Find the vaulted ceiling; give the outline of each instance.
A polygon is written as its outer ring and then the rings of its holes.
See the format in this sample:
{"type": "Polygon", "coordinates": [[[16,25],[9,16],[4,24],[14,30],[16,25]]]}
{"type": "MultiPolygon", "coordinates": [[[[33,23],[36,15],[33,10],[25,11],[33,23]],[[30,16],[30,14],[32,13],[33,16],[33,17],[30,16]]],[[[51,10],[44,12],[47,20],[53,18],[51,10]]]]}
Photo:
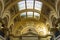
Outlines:
{"type": "MultiPolygon", "coordinates": [[[[27,8],[27,4],[26,4],[27,3],[26,0],[0,0],[0,21],[3,27],[4,26],[5,29],[9,29],[9,31],[11,31],[11,34],[14,34],[14,35],[18,33],[18,35],[21,35],[19,34],[22,31],[24,32],[25,29],[23,29],[24,27],[23,26],[28,26],[29,24],[35,24],[33,26],[40,24],[39,25],[41,24],[41,25],[46,25],[47,26],[48,25],[50,27],[54,26],[55,27],[57,24],[56,23],[57,23],[59,17],[60,18],[60,4],[59,3],[60,1],[59,0],[34,0],[34,4],[32,9],[27,8]],[[21,7],[21,4],[20,4],[20,10],[19,10],[19,5],[18,4],[19,2],[24,3],[22,1],[24,1],[25,2],[25,9],[24,9],[24,6],[21,7]],[[40,3],[41,2],[42,4],[41,10],[38,8],[38,6],[36,6],[36,8],[35,8],[35,5],[37,3],[37,5],[39,5],[37,2],[39,2],[40,3]],[[53,25],[52,25],[52,21],[55,21],[55,22],[53,22],[53,25]],[[21,8],[23,9],[22,11],[21,8]],[[24,12],[26,12],[25,14],[24,12]],[[29,13],[31,13],[31,15],[29,13]],[[31,17],[33,15],[33,17],[31,17]],[[19,28],[21,29],[19,30],[19,28]],[[37,1],[35,2],[35,1],[37,1]],[[25,15],[23,16],[23,15],[25,15]],[[28,16],[30,16],[28,17],[28,16]],[[28,18],[26,19],[26,18],[28,18]],[[28,23],[28,22],[30,22],[28,23]],[[32,22],[34,22],[32,23],[32,22]],[[20,31],[20,30],[22,30],[20,31]],[[37,8],[37,9],[36,9],[37,8]],[[39,10],[40,10],[40,11],[39,10]],[[37,14],[37,15],[36,14],[37,14]],[[38,15],[38,16],[37,16],[38,15]],[[37,16],[37,17],[36,17],[37,16]],[[27,24],[26,24],[27,23],[27,24]],[[25,24],[25,25],[24,25],[25,24]],[[27,24],[28,24],[28,25],[27,24]],[[56,25],[55,25],[56,24],[56,25]],[[21,26],[22,26],[22,27],[21,26]],[[23,30],[22,29],[23,29],[23,30]],[[14,30],[14,31],[13,30],[14,30]],[[18,32],[19,32],[19,33],[18,32]]],[[[31,5],[28,5],[31,6],[32,5],[32,2],[31,5]]],[[[29,1],[28,1],[29,2],[29,1]]],[[[39,27],[38,27],[39,28],[39,27]]],[[[47,27],[48,28],[48,27],[47,27]]]]}

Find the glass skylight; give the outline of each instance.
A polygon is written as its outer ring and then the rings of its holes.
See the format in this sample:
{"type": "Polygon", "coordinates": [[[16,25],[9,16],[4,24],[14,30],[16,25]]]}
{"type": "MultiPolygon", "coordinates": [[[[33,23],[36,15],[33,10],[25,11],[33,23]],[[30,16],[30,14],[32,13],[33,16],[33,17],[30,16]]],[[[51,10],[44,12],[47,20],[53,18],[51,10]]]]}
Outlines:
{"type": "Polygon", "coordinates": [[[33,9],[33,7],[34,1],[32,0],[33,1],[29,0],[31,1],[27,0],[26,0],[27,8],[28,9],[33,9]]]}
{"type": "Polygon", "coordinates": [[[25,1],[20,1],[22,2],[18,2],[19,11],[20,10],[26,9],[25,6],[25,1]]]}
{"type": "Polygon", "coordinates": [[[27,12],[27,16],[29,17],[33,17],[33,12],[27,12]]]}
{"type": "Polygon", "coordinates": [[[34,11],[34,16],[38,16],[39,18],[40,14],[36,12],[35,12],[34,11]]]}
{"type": "Polygon", "coordinates": [[[40,18],[40,14],[36,12],[34,12],[33,10],[40,11],[41,12],[41,9],[42,9],[42,2],[36,0],[22,0],[22,1],[18,2],[19,11],[24,10],[25,12],[20,14],[20,16],[25,18],[25,17],[34,17],[34,18],[40,18]],[[29,12],[29,10],[28,9],[30,9],[31,10],[32,9],[32,11],[29,12]],[[25,10],[28,10],[28,11],[25,11],[25,10]],[[24,9],[26,9],[24,10],[24,9]]]}
{"type": "Polygon", "coordinates": [[[36,12],[32,13],[34,12],[23,12],[25,13],[21,13],[20,16],[23,17],[27,17],[25,16],[29,17],[33,17],[34,14],[34,18],[40,18],[40,14],[36,12]]]}
{"type": "Polygon", "coordinates": [[[35,2],[35,9],[41,11],[42,6],[42,2],[36,1],[35,2]]]}
{"type": "Polygon", "coordinates": [[[41,11],[42,6],[42,2],[35,0],[25,0],[27,1],[24,0],[20,2],[18,2],[19,12],[20,10],[29,9],[33,9],[33,7],[36,11],[37,10],[41,11]],[[35,5],[34,3],[35,1],[35,5]]]}
{"type": "Polygon", "coordinates": [[[22,17],[26,17],[26,12],[22,13],[19,15],[22,17]]]}

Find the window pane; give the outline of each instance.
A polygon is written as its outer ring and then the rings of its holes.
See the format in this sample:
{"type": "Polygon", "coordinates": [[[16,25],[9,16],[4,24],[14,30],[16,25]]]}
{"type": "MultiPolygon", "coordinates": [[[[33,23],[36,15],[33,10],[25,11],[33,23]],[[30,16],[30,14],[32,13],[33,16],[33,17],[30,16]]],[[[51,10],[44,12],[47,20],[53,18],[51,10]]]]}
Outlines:
{"type": "Polygon", "coordinates": [[[29,17],[33,17],[33,12],[27,12],[27,16],[29,17]]]}
{"type": "Polygon", "coordinates": [[[27,9],[33,9],[33,6],[34,0],[29,0],[31,1],[27,0],[26,1],[27,5],[27,9]]]}
{"type": "Polygon", "coordinates": [[[35,12],[34,13],[34,17],[40,17],[40,14],[35,12]]]}
{"type": "Polygon", "coordinates": [[[41,11],[42,6],[42,2],[36,1],[35,2],[35,9],[41,11]]]}
{"type": "Polygon", "coordinates": [[[25,1],[20,1],[22,2],[18,2],[19,11],[20,10],[26,9],[25,8],[25,1]]]}
{"type": "Polygon", "coordinates": [[[25,0],[28,1],[35,1],[33,0],[25,0]]]}
{"type": "Polygon", "coordinates": [[[22,13],[19,15],[22,17],[26,17],[26,12],[22,13]]]}

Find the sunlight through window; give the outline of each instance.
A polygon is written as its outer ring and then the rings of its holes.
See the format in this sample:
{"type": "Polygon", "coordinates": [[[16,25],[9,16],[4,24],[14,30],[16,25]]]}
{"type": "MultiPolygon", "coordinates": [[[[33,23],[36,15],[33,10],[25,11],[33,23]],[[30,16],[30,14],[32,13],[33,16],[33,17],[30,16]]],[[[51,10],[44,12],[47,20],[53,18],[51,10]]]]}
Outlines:
{"type": "Polygon", "coordinates": [[[19,10],[28,9],[33,9],[33,7],[36,11],[37,10],[41,11],[42,6],[42,2],[36,1],[36,0],[26,0],[26,3],[25,0],[24,1],[18,2],[18,4],[19,10]],[[35,1],[35,5],[34,2],[34,1],[35,1]]]}
{"type": "Polygon", "coordinates": [[[34,13],[34,17],[40,17],[40,14],[35,12],[34,13]]]}
{"type": "Polygon", "coordinates": [[[33,17],[33,12],[27,12],[27,16],[29,17],[33,17]]]}
{"type": "Polygon", "coordinates": [[[19,11],[20,10],[26,9],[25,6],[25,1],[20,1],[22,2],[18,2],[19,11]]]}
{"type": "Polygon", "coordinates": [[[26,17],[26,12],[22,13],[19,15],[22,17],[26,17]]]}
{"type": "Polygon", "coordinates": [[[25,13],[21,13],[20,16],[23,17],[27,17],[25,16],[29,17],[33,17],[34,14],[34,18],[40,18],[40,14],[35,12],[34,13],[32,12],[23,12],[25,13]]]}
{"type": "Polygon", "coordinates": [[[33,1],[29,0],[31,1],[27,0],[26,0],[27,4],[26,2],[27,6],[27,9],[33,9],[33,7],[34,1],[32,0],[33,1]]]}
{"type": "Polygon", "coordinates": [[[35,2],[35,9],[41,11],[42,6],[42,2],[36,1],[35,2]]]}
{"type": "Polygon", "coordinates": [[[24,11],[26,12],[20,14],[20,16],[26,18],[24,17],[29,17],[40,18],[40,14],[35,11],[32,11],[35,10],[40,11],[41,13],[42,6],[42,2],[35,0],[25,0],[18,2],[19,11],[26,9],[25,10],[31,9],[30,10],[32,9],[33,10],[29,12],[28,11],[24,11]]]}

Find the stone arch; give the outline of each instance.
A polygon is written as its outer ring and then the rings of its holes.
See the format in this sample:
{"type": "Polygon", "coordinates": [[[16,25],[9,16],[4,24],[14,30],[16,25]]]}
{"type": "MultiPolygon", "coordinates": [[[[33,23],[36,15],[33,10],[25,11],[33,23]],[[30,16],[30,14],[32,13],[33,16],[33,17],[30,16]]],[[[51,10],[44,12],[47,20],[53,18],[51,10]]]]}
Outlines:
{"type": "Polygon", "coordinates": [[[60,17],[60,0],[57,5],[57,9],[59,17],[60,17]]]}
{"type": "Polygon", "coordinates": [[[14,25],[15,24],[11,24],[9,28],[9,32],[12,32],[12,28],[14,25]]]}
{"type": "MultiPolygon", "coordinates": [[[[17,0],[15,1],[9,5],[7,7],[5,10],[5,11],[12,8],[12,6],[13,6],[18,2],[22,0],[17,0]]],[[[55,11],[55,9],[47,2],[45,2],[44,0],[42,1],[43,3],[44,4],[50,8],[55,11]]],[[[44,16],[45,16],[45,15],[44,14],[44,16]]]]}
{"type": "Polygon", "coordinates": [[[31,32],[38,33],[34,27],[26,27],[21,30],[21,34],[24,34],[31,31],[31,32]]]}
{"type": "Polygon", "coordinates": [[[56,15],[51,13],[49,17],[50,22],[52,23],[54,19],[55,20],[58,18],[55,16],[56,15]]]}
{"type": "Polygon", "coordinates": [[[4,13],[2,17],[3,20],[4,17],[8,17],[10,21],[11,16],[10,18],[10,13],[11,12],[7,11],[5,12],[4,13]]]}
{"type": "Polygon", "coordinates": [[[59,18],[60,16],[60,0],[57,0],[56,3],[56,11],[58,15],[59,18]]]}
{"type": "Polygon", "coordinates": [[[12,20],[11,19],[8,25],[8,27],[9,29],[11,25],[14,25],[14,21],[12,20]]]}
{"type": "Polygon", "coordinates": [[[52,25],[54,28],[57,27],[56,22],[57,22],[57,18],[53,15],[51,17],[52,25]]]}
{"type": "Polygon", "coordinates": [[[4,1],[2,0],[0,0],[0,6],[1,4],[0,9],[0,16],[2,16],[4,9],[4,1]]]}
{"type": "Polygon", "coordinates": [[[7,25],[8,27],[11,21],[10,11],[9,13],[9,11],[5,11],[2,17],[2,19],[6,17],[8,21],[8,25],[7,25]]]}
{"type": "Polygon", "coordinates": [[[4,17],[2,21],[3,21],[3,26],[6,27],[7,27],[8,23],[8,18],[6,17],[4,17]]]}
{"type": "Polygon", "coordinates": [[[57,0],[56,5],[57,9],[60,7],[58,5],[60,4],[60,0],[57,0]]]}

